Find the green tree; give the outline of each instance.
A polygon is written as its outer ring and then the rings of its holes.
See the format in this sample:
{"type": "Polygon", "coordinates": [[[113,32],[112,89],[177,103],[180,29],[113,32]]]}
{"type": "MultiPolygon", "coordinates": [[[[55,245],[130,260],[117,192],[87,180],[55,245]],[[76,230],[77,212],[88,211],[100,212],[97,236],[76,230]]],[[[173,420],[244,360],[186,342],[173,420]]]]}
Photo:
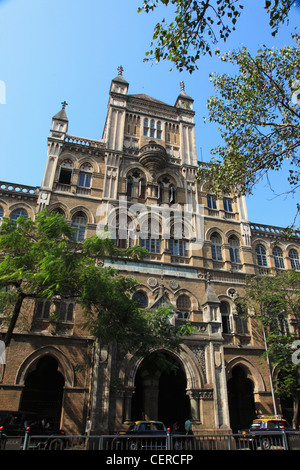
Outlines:
{"type": "Polygon", "coordinates": [[[286,185],[281,187],[281,193],[295,193],[299,186],[300,112],[300,65],[299,35],[294,35],[295,46],[285,46],[278,50],[263,46],[254,58],[246,48],[224,54],[220,59],[231,64],[238,69],[237,75],[221,74],[212,74],[211,78],[217,94],[208,100],[208,121],[218,124],[224,144],[216,147],[211,152],[214,156],[208,164],[199,167],[198,180],[205,178],[209,181],[212,190],[218,193],[233,191],[237,194],[251,194],[255,186],[262,177],[269,177],[271,171],[278,171],[287,166],[288,170],[286,185]]]}
{"type": "Polygon", "coordinates": [[[20,216],[15,223],[8,219],[2,221],[0,236],[0,299],[1,307],[7,315],[7,329],[4,340],[7,347],[10,342],[25,299],[46,300],[57,296],[74,299],[82,308],[85,315],[86,324],[102,345],[116,340],[125,351],[150,348],[157,344],[178,348],[182,339],[182,335],[188,333],[188,328],[178,329],[170,325],[170,318],[173,313],[170,309],[160,311],[154,310],[145,312],[130,298],[138,283],[129,277],[122,277],[115,268],[105,265],[105,260],[109,260],[110,264],[117,259],[127,260],[140,259],[148,252],[139,246],[121,250],[117,248],[113,240],[96,236],[89,238],[82,243],[75,242],[74,230],[60,214],[43,212],[37,214],[35,221],[20,216]]]}
{"type": "Polygon", "coordinates": [[[248,311],[250,318],[255,321],[264,334],[267,347],[264,355],[269,359],[271,366],[276,367],[277,371],[277,377],[274,381],[275,394],[283,398],[292,398],[294,405],[293,428],[297,425],[299,413],[299,397],[300,391],[299,370],[298,361],[294,361],[295,346],[299,340],[300,312],[300,273],[295,271],[283,271],[274,276],[259,276],[249,277],[246,283],[244,297],[236,300],[237,306],[244,311],[248,311]]]}
{"type": "MultiPolygon", "coordinates": [[[[226,41],[231,32],[235,30],[236,24],[243,10],[243,6],[239,0],[143,0],[143,6],[138,11],[150,12],[161,5],[167,6],[168,17],[173,19],[169,22],[164,18],[154,27],[153,41],[150,45],[151,50],[146,53],[146,60],[170,60],[179,71],[186,70],[192,73],[197,68],[197,62],[202,55],[212,54],[212,46],[219,41],[226,41]]],[[[279,26],[288,21],[288,14],[295,2],[290,0],[265,0],[264,8],[269,17],[270,28],[273,35],[277,33],[279,26]]]]}

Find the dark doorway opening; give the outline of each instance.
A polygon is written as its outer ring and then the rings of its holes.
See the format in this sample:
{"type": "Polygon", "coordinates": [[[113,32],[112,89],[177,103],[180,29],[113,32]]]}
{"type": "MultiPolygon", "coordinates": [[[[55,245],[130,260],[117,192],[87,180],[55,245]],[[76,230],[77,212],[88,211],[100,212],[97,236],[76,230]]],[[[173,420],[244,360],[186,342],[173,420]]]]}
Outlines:
{"type": "Polygon", "coordinates": [[[181,367],[172,371],[166,371],[162,372],[159,381],[158,410],[158,415],[159,419],[172,429],[173,423],[178,422],[179,428],[180,431],[184,432],[184,423],[190,415],[190,402],[189,398],[186,394],[186,379],[184,370],[181,367]]]}
{"type": "Polygon", "coordinates": [[[44,356],[37,362],[36,369],[28,374],[25,380],[25,385],[20,404],[20,409],[23,411],[28,411],[37,412],[41,417],[45,419],[59,427],[60,421],[63,392],[64,382],[65,384],[64,378],[60,372],[58,372],[58,364],[56,359],[51,356],[44,356]]]}
{"type": "Polygon", "coordinates": [[[169,354],[164,352],[153,353],[142,362],[136,374],[135,381],[135,392],[132,399],[132,420],[144,419],[147,414],[147,410],[152,410],[152,415],[147,419],[157,419],[164,422],[166,426],[171,428],[175,422],[178,422],[180,430],[184,432],[184,422],[190,415],[190,402],[189,398],[186,394],[186,377],[184,369],[178,360],[169,354]],[[152,393],[149,393],[149,384],[151,384],[152,393]]]}
{"type": "Polygon", "coordinates": [[[246,374],[243,368],[239,366],[235,366],[232,370],[232,376],[227,385],[228,391],[228,397],[230,417],[230,423],[233,433],[236,433],[240,430],[249,428],[255,416],[255,407],[253,391],[254,387],[253,382],[246,377],[246,374]]]}

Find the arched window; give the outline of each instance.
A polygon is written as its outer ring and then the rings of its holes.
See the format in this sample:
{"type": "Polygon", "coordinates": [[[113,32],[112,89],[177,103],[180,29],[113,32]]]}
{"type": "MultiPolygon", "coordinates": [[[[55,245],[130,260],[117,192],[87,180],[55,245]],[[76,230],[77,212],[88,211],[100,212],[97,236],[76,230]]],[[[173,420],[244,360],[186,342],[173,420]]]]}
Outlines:
{"type": "Polygon", "coordinates": [[[148,119],[146,118],[145,117],[144,122],[143,135],[146,136],[148,136],[149,125],[148,124],[148,119]]]}
{"type": "Polygon", "coordinates": [[[211,243],[212,259],[216,261],[222,261],[222,242],[221,238],[218,233],[213,233],[211,236],[211,243]]]}
{"type": "Polygon", "coordinates": [[[139,198],[144,199],[145,199],[146,195],[146,185],[145,178],[144,180],[143,178],[139,180],[139,198]]]}
{"type": "Polygon", "coordinates": [[[147,308],[148,304],[148,298],[147,296],[144,292],[140,291],[139,291],[135,293],[134,294],[132,298],[132,299],[137,302],[138,306],[142,308],[147,308]]]}
{"type": "Polygon", "coordinates": [[[256,250],[257,262],[259,266],[266,267],[267,265],[267,259],[266,250],[264,246],[260,244],[261,245],[257,245],[256,250]]]}
{"type": "Polygon", "coordinates": [[[65,322],[72,322],[73,320],[73,316],[74,306],[72,301],[62,300],[58,306],[57,307],[57,311],[59,318],[60,321],[65,322]]]}
{"type": "Polygon", "coordinates": [[[185,294],[183,294],[178,297],[176,304],[177,309],[179,310],[178,317],[187,319],[189,317],[191,308],[191,302],[189,296],[185,294]]]}
{"type": "Polygon", "coordinates": [[[84,188],[90,188],[91,186],[92,170],[92,166],[88,163],[84,163],[86,164],[81,165],[80,170],[78,181],[78,186],[84,188]]]}
{"type": "Polygon", "coordinates": [[[150,137],[154,138],[155,136],[155,121],[152,119],[150,122],[150,137]]]}
{"type": "Polygon", "coordinates": [[[159,120],[157,123],[157,138],[160,139],[161,139],[162,136],[161,123],[159,120]]]}
{"type": "Polygon", "coordinates": [[[170,185],[169,190],[169,202],[174,204],[176,201],[176,191],[174,186],[172,185],[170,185]]]}
{"type": "Polygon", "coordinates": [[[28,217],[27,211],[23,209],[16,209],[16,210],[12,212],[11,216],[11,220],[12,222],[16,222],[17,218],[21,216],[25,217],[26,220],[28,217]]]}
{"type": "Polygon", "coordinates": [[[72,219],[72,227],[76,228],[77,230],[74,235],[74,240],[80,242],[84,241],[87,222],[87,220],[85,215],[83,212],[79,212],[75,214],[75,215],[72,219]]]}
{"type": "Polygon", "coordinates": [[[233,210],[232,199],[226,198],[223,199],[224,210],[227,212],[233,212],[233,210]]]}
{"type": "Polygon", "coordinates": [[[284,263],[283,254],[282,250],[278,247],[274,247],[272,251],[272,252],[274,259],[275,263],[275,267],[279,269],[283,269],[285,268],[284,263]]]}
{"type": "Polygon", "coordinates": [[[35,317],[40,320],[47,320],[49,317],[50,311],[51,301],[47,300],[43,301],[38,301],[36,302],[35,311],[35,317]]]}
{"type": "Polygon", "coordinates": [[[217,208],[217,204],[216,199],[214,195],[207,195],[207,205],[209,209],[213,209],[216,210],[217,208]]]}
{"type": "Polygon", "coordinates": [[[231,330],[230,315],[230,307],[228,303],[222,301],[220,305],[220,309],[222,320],[223,333],[231,333],[232,329],[231,330]]]}
{"type": "Polygon", "coordinates": [[[59,177],[58,182],[62,184],[70,185],[72,179],[73,171],[73,162],[70,160],[65,160],[61,163],[60,168],[59,177]]]}
{"type": "Polygon", "coordinates": [[[133,195],[133,181],[131,177],[129,177],[131,176],[127,177],[126,184],[126,193],[127,197],[132,197],[133,195]]]}
{"type": "Polygon", "coordinates": [[[239,242],[238,238],[234,236],[230,236],[229,240],[230,250],[230,259],[232,263],[240,263],[240,249],[239,242]]]}
{"type": "Polygon", "coordinates": [[[54,209],[52,209],[54,210],[50,212],[56,213],[64,217],[65,217],[65,213],[64,210],[58,207],[54,209]]]}
{"type": "Polygon", "coordinates": [[[300,265],[298,252],[294,249],[291,249],[289,252],[289,257],[291,264],[292,269],[299,270],[300,270],[300,265]]]}
{"type": "Polygon", "coordinates": [[[4,214],[4,211],[1,205],[0,208],[0,219],[2,219],[4,214]]]}

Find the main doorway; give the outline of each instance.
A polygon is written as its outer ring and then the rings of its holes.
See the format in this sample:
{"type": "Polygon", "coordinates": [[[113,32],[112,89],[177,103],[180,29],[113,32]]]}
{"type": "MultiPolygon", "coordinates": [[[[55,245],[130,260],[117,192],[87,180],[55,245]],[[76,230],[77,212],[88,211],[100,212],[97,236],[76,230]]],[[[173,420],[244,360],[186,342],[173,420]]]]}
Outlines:
{"type": "Polygon", "coordinates": [[[254,385],[252,381],[248,379],[243,368],[239,366],[235,366],[232,370],[232,377],[227,383],[230,418],[230,425],[233,433],[237,433],[240,430],[249,428],[255,416],[255,407],[253,389],[254,391],[254,385]]]}
{"type": "Polygon", "coordinates": [[[143,360],[136,374],[135,381],[135,391],[132,401],[132,420],[145,419],[151,419],[163,421],[167,427],[172,428],[177,421],[180,431],[184,431],[184,423],[190,414],[190,403],[189,398],[186,394],[186,377],[184,369],[180,361],[169,353],[165,352],[155,352],[143,360]]]}
{"type": "Polygon", "coordinates": [[[63,389],[65,381],[63,376],[58,370],[58,364],[55,358],[47,355],[43,357],[38,361],[35,369],[28,374],[25,380],[25,387],[22,394],[20,405],[20,410],[36,412],[43,418],[56,425],[59,426],[62,406],[63,389]]]}

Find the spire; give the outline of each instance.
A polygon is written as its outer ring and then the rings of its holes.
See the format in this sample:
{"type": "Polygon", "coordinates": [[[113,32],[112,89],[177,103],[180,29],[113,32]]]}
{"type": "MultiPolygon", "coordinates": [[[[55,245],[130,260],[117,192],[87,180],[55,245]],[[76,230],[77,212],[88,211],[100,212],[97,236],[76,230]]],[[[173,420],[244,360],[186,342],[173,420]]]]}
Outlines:
{"type": "Polygon", "coordinates": [[[62,109],[52,118],[58,120],[68,121],[67,114],[66,116],[65,107],[69,104],[65,101],[64,101],[60,104],[62,104],[62,109]]]}
{"type": "Polygon", "coordinates": [[[122,65],[120,65],[120,67],[119,65],[117,69],[118,71],[118,76],[114,79],[112,80],[115,82],[120,82],[124,84],[127,84],[128,86],[128,82],[124,79],[123,74],[124,69],[122,65]]]}
{"type": "Polygon", "coordinates": [[[185,86],[184,81],[181,81],[180,84],[180,93],[176,101],[175,106],[176,107],[188,109],[192,110],[192,103],[195,101],[186,93],[185,88],[185,86]]]}

